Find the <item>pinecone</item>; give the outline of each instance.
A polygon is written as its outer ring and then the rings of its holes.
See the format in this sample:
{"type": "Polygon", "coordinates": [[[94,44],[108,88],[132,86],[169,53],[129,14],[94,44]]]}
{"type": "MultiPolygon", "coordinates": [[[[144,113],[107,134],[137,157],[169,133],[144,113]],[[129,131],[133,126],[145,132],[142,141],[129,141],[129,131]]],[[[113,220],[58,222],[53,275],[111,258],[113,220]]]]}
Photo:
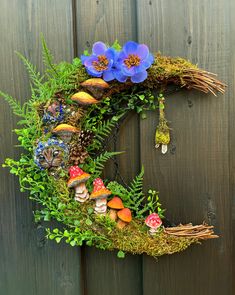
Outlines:
{"type": "Polygon", "coordinates": [[[68,119],[68,124],[72,125],[73,126],[77,126],[80,120],[83,116],[84,114],[84,110],[82,110],[81,108],[79,109],[78,110],[73,112],[73,113],[68,119]]]}
{"type": "Polygon", "coordinates": [[[78,164],[84,163],[85,160],[89,155],[86,149],[92,142],[94,135],[92,131],[88,130],[81,130],[80,132],[74,135],[70,144],[70,150],[69,163],[73,165],[80,165],[78,164]]]}
{"type": "Polygon", "coordinates": [[[77,138],[77,143],[84,148],[88,147],[92,142],[94,137],[94,133],[90,130],[82,130],[78,133],[77,138]]]}
{"type": "Polygon", "coordinates": [[[71,143],[70,149],[69,164],[74,165],[78,165],[84,163],[85,160],[89,155],[85,148],[81,147],[79,144],[75,143],[73,143],[72,145],[71,143]]]}

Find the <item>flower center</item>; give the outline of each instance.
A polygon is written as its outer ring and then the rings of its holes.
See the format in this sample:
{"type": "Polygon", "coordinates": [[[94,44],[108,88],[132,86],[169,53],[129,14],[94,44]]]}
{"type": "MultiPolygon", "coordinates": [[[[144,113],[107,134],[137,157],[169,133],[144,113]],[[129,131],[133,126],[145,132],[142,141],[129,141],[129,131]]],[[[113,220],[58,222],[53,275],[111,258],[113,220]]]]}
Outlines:
{"type": "Polygon", "coordinates": [[[127,58],[124,61],[124,62],[127,67],[127,68],[131,68],[133,66],[137,66],[139,65],[141,60],[138,55],[133,54],[129,54],[127,58]]]}
{"type": "Polygon", "coordinates": [[[97,61],[93,61],[92,63],[95,70],[99,71],[103,71],[107,69],[108,67],[109,62],[106,56],[104,55],[100,55],[99,54],[98,59],[97,61]]]}

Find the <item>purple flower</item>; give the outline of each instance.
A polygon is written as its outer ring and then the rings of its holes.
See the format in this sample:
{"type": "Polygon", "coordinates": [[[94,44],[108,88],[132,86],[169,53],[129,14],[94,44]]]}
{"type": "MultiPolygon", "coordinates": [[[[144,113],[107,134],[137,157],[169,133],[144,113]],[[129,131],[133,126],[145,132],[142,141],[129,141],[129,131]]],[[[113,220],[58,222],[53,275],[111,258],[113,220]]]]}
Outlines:
{"type": "Polygon", "coordinates": [[[144,81],[147,77],[147,72],[146,70],[150,67],[154,60],[153,55],[149,51],[148,47],[144,44],[139,44],[133,41],[129,41],[124,44],[122,51],[119,54],[115,63],[115,68],[113,72],[115,78],[120,82],[126,82],[127,78],[130,77],[133,83],[139,83],[144,81]]]}
{"type": "Polygon", "coordinates": [[[116,58],[116,51],[112,48],[107,48],[107,46],[102,42],[95,42],[92,48],[92,54],[89,56],[82,55],[81,58],[82,63],[86,68],[87,72],[92,76],[97,77],[101,77],[103,76],[104,81],[110,81],[116,78],[114,77],[113,72],[113,65],[116,58]]]}

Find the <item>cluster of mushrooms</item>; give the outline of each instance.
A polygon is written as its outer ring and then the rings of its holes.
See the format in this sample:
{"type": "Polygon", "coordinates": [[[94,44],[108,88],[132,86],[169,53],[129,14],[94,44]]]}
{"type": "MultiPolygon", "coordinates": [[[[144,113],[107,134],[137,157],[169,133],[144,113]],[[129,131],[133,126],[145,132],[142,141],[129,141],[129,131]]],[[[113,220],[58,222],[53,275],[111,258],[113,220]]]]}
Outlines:
{"type": "Polygon", "coordinates": [[[117,223],[117,227],[120,229],[124,228],[132,219],[132,215],[130,209],[124,207],[122,200],[118,197],[113,197],[107,204],[107,198],[113,193],[106,188],[103,182],[100,178],[96,178],[93,182],[93,190],[90,196],[86,187],[86,183],[88,179],[89,179],[91,175],[85,172],[77,166],[72,166],[69,170],[70,178],[67,184],[69,188],[74,188],[75,192],[75,196],[74,199],[79,202],[83,203],[89,199],[95,200],[95,205],[94,212],[97,214],[101,214],[105,215],[107,210],[107,205],[110,209],[109,216],[114,222],[118,219],[117,223]]]}
{"type": "MultiPolygon", "coordinates": [[[[71,96],[71,100],[78,104],[79,105],[85,107],[90,105],[99,103],[105,91],[109,88],[109,84],[102,79],[100,78],[92,78],[87,80],[80,84],[86,90],[90,92],[90,93],[84,91],[80,91],[71,96]]],[[[76,133],[80,131],[78,128],[71,125],[62,123],[55,127],[52,131],[53,134],[61,138],[65,143],[69,143],[71,139],[73,134],[76,133]]]]}
{"type": "MultiPolygon", "coordinates": [[[[106,188],[101,178],[96,178],[93,182],[93,190],[90,196],[85,184],[91,175],[85,172],[77,166],[72,166],[69,170],[70,178],[67,184],[69,188],[74,188],[75,192],[75,196],[74,199],[79,202],[82,203],[86,202],[88,199],[95,200],[95,204],[94,213],[99,214],[106,215],[107,207],[109,208],[108,214],[109,218],[117,223],[117,228],[122,229],[131,222],[132,218],[132,214],[130,208],[125,208],[123,202],[118,196],[114,196],[108,203],[107,198],[113,193],[106,188]]],[[[162,222],[160,218],[157,213],[152,213],[146,218],[145,223],[150,229],[149,232],[150,235],[154,235],[157,231],[160,226],[161,226],[162,222]]]]}

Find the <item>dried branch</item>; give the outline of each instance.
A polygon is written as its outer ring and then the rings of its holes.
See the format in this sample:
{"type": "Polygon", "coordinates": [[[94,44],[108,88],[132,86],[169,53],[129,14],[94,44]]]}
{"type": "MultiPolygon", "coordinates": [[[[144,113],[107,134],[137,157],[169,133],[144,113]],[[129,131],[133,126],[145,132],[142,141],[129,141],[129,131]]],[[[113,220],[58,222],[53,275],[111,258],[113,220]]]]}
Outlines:
{"type": "Polygon", "coordinates": [[[214,234],[213,227],[214,229],[214,226],[210,226],[205,223],[198,225],[193,226],[190,222],[189,224],[184,225],[180,224],[180,225],[176,227],[172,227],[166,228],[164,230],[165,233],[169,235],[181,237],[187,237],[199,239],[207,239],[218,238],[219,236],[214,234]]]}

